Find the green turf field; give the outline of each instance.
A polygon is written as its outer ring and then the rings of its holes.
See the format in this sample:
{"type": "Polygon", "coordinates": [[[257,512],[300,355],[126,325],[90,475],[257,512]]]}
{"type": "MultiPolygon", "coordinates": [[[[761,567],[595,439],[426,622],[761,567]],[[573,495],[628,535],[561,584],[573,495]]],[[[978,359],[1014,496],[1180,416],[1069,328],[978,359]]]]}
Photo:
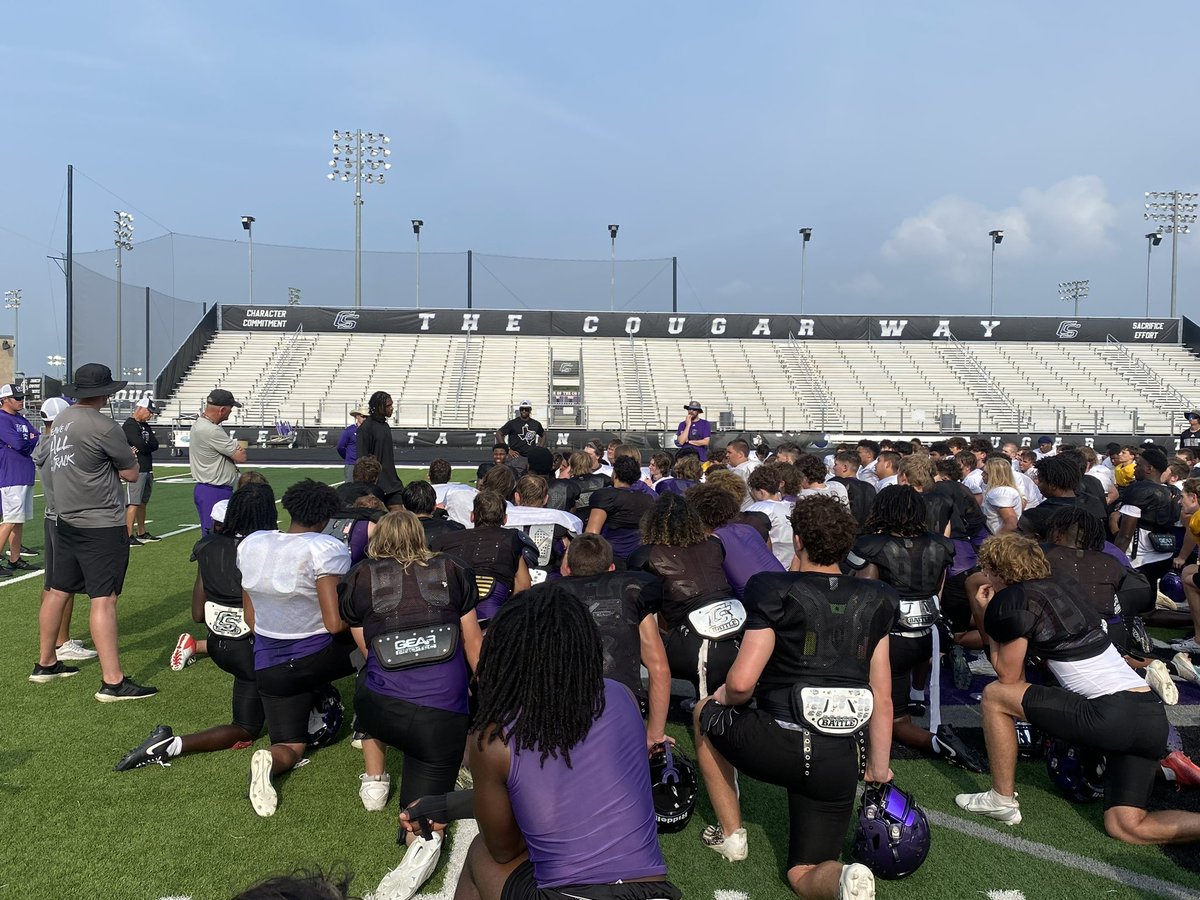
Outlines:
{"type": "MultiPolygon", "coordinates": [[[[195,571],[187,556],[198,534],[190,480],[170,477],[186,470],[159,466],[148,530],[171,538],[134,549],[120,612],[122,661],[132,678],[161,688],[157,698],[105,706],[91,698],[100,681],[96,662],[84,663],[80,676],[40,686],[26,681],[36,655],[36,619],[41,577],[0,582],[7,627],[0,631],[0,675],[12,694],[0,739],[0,793],[5,817],[0,839],[0,898],[151,900],[162,897],[224,898],[262,876],[308,865],[344,865],[357,873],[354,890],[365,895],[401,857],[394,843],[396,810],[368,814],[356,794],[362,756],[350,747],[348,735],[281,781],[279,810],[273,818],[259,819],[245,798],[250,750],[184,757],[167,768],[153,766],[121,774],[111,768],[159,722],[183,733],[228,721],[229,678],[205,659],[179,674],[169,671],[168,656],[180,631],[202,632],[189,621],[189,599],[195,571]]],[[[1100,806],[1074,807],[1052,793],[1042,764],[1022,764],[1018,777],[1025,823],[1013,830],[960,814],[952,800],[956,791],[984,789],[986,779],[925,761],[897,760],[896,777],[935,817],[933,850],[923,869],[904,882],[880,882],[881,898],[1012,898],[1083,898],[1200,897],[1200,875],[1177,864],[1160,848],[1122,846],[1103,835],[1100,806]]],[[[703,798],[687,830],[661,838],[672,878],[689,898],[772,900],[791,896],[782,878],[787,816],[783,790],[742,779],[742,797],[750,838],[750,859],[733,865],[700,847],[698,832],[714,819],[703,798]]],[[[264,469],[278,493],[300,477],[341,478],[341,466],[324,470],[264,469]]],[[[25,539],[26,545],[41,547],[41,503],[25,539]]],[[[86,637],[86,602],[76,610],[73,636],[86,637]]],[[[427,896],[445,896],[441,871],[424,891],[427,896]]],[[[689,750],[692,743],[683,729],[671,731],[689,750]]],[[[340,685],[344,699],[352,699],[348,680],[340,685]]],[[[454,852],[445,852],[441,869],[444,873],[454,852]]],[[[390,761],[395,781],[399,758],[390,761]]]]}

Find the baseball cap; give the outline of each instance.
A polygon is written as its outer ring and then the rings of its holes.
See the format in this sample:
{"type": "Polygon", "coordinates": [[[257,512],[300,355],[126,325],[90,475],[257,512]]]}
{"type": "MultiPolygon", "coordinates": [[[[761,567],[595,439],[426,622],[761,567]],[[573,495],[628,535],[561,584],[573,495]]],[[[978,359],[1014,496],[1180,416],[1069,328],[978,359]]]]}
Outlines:
{"type": "Polygon", "coordinates": [[[1043,435],[1039,437],[1037,442],[1039,445],[1044,444],[1053,444],[1053,438],[1047,435],[1043,435]]]}
{"type": "Polygon", "coordinates": [[[692,400],[684,407],[685,410],[690,411],[703,411],[703,407],[698,401],[692,400]]]}
{"type": "Polygon", "coordinates": [[[6,384],[0,387],[0,399],[7,398],[11,398],[15,400],[23,401],[25,397],[23,390],[16,384],[6,384]]]}
{"type": "Polygon", "coordinates": [[[214,504],[211,510],[211,519],[215,522],[224,523],[229,502],[229,499],[223,499],[214,504]]]}
{"type": "Polygon", "coordinates": [[[524,400],[519,403],[518,409],[522,409],[527,408],[532,409],[532,402],[528,400],[524,400]]]}
{"type": "Polygon", "coordinates": [[[207,396],[206,403],[210,405],[224,407],[234,407],[241,408],[242,404],[236,401],[233,395],[229,391],[222,389],[215,389],[207,396]]]}
{"type": "Polygon", "coordinates": [[[143,397],[137,402],[136,407],[148,409],[155,415],[161,414],[162,407],[154,402],[153,398],[149,397],[143,397]]]}
{"type": "Polygon", "coordinates": [[[53,421],[63,411],[71,405],[64,397],[53,397],[48,399],[41,405],[40,412],[41,416],[44,421],[53,421]]]}
{"type": "Polygon", "coordinates": [[[349,413],[349,416],[352,417],[360,416],[365,418],[369,416],[369,413],[364,412],[360,410],[354,410],[349,413]]]}

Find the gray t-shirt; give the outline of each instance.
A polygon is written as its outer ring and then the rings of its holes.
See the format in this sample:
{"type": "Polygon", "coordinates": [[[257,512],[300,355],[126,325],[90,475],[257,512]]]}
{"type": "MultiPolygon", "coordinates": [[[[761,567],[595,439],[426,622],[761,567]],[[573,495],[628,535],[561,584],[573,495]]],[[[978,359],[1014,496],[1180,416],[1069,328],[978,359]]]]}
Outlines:
{"type": "Polygon", "coordinates": [[[38,471],[44,497],[45,518],[53,520],[57,517],[54,504],[52,482],[49,467],[45,466],[45,462],[49,458],[51,446],[48,436],[44,435],[34,450],[31,457],[38,471]]]}
{"type": "Polygon", "coordinates": [[[239,479],[239,470],[229,457],[239,449],[238,441],[223,429],[202,416],[191,426],[188,451],[190,468],[193,479],[198,483],[233,487],[239,479]]]}
{"type": "Polygon", "coordinates": [[[53,499],[59,520],[79,528],[125,527],[125,511],[120,489],[122,483],[117,471],[136,467],[136,459],[120,425],[110,418],[93,409],[76,405],[59,414],[52,432],[45,441],[49,446],[48,459],[43,467],[43,473],[48,467],[53,485],[53,499]]]}

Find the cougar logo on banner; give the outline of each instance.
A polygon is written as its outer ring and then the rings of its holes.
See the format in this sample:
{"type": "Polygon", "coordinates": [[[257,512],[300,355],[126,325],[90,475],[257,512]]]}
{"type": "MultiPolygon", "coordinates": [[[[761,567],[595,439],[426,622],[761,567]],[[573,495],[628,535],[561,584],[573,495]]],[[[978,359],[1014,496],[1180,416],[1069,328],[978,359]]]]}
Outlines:
{"type": "Polygon", "coordinates": [[[340,330],[353,330],[357,327],[359,314],[352,311],[339,311],[334,319],[333,328],[340,330]]]}

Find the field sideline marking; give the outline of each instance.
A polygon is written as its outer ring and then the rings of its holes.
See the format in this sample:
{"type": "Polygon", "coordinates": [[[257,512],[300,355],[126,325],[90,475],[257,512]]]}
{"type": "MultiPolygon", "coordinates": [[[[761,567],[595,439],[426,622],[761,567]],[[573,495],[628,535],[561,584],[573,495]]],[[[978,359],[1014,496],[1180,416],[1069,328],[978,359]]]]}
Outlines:
{"type": "Polygon", "coordinates": [[[1026,900],[1024,893],[1018,890],[992,890],[987,892],[988,900],[1026,900]]]}
{"type": "Polygon", "coordinates": [[[1096,860],[1048,845],[1031,841],[934,810],[925,809],[926,814],[930,822],[991,843],[1002,847],[1056,863],[1070,869],[1105,878],[1115,882],[1173,900],[1195,900],[1196,890],[1096,860]]]}

